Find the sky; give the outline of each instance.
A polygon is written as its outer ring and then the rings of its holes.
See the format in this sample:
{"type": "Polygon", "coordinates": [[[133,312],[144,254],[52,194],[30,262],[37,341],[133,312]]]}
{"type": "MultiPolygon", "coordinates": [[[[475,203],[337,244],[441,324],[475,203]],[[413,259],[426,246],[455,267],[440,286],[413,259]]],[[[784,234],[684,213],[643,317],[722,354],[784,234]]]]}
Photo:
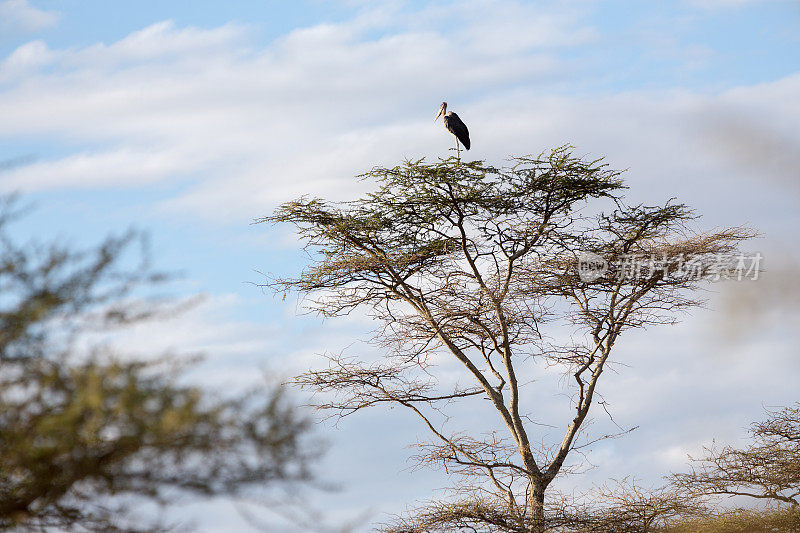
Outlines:
{"type": "MultiPolygon", "coordinates": [[[[433,119],[443,99],[469,126],[473,145],[466,157],[500,164],[509,155],[532,154],[568,143],[583,157],[604,157],[612,168],[624,169],[631,201],[653,204],[675,197],[698,211],[702,228],[749,225],[762,235],[747,246],[764,254],[766,272],[758,281],[715,284],[707,307],[685,317],[680,325],[633,333],[617,344],[619,364],[600,387],[618,425],[640,428],[623,438],[599,443],[587,457],[595,467],[562,483],[567,491],[631,473],[653,484],[711,441],[742,442],[749,422],[763,415],[763,408],[798,401],[800,306],[800,256],[795,243],[800,224],[800,5],[794,0],[679,0],[671,2],[463,0],[459,2],[347,1],[200,1],[0,0],[0,193],[19,192],[36,210],[14,228],[20,236],[86,246],[132,227],[150,232],[156,266],[183,275],[173,289],[179,295],[204,294],[204,302],[177,319],[132,331],[125,345],[141,354],[165,349],[208,354],[197,378],[212,387],[243,387],[262,369],[288,376],[320,363],[317,353],[344,349],[379,358],[359,342],[371,326],[362,316],[324,322],[297,314],[297,305],[258,290],[259,272],[297,273],[306,260],[289,228],[251,224],[283,202],[306,194],[337,200],[353,199],[370,187],[353,177],[376,165],[447,156],[453,140],[433,119]]],[[[402,413],[377,411],[319,428],[331,444],[320,475],[335,480],[342,490],[319,497],[325,513],[334,521],[367,512],[374,523],[436,494],[448,482],[442,473],[409,470],[409,445],[423,435],[422,427],[402,413]]],[[[192,516],[201,532],[247,528],[233,504],[217,501],[182,505],[179,516],[192,516]]],[[[553,385],[531,397],[557,420],[553,385]]],[[[607,416],[594,415],[598,433],[611,426],[607,416]]]]}

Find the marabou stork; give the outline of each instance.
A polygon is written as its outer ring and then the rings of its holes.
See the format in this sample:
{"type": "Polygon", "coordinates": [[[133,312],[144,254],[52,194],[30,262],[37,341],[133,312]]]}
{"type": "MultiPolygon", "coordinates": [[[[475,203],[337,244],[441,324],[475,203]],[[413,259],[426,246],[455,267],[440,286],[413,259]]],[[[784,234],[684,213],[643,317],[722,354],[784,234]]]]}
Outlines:
{"type": "Polygon", "coordinates": [[[447,112],[447,103],[443,101],[435,120],[438,120],[439,116],[443,116],[443,120],[445,128],[456,137],[456,146],[459,158],[460,160],[460,154],[459,141],[463,144],[466,150],[470,150],[470,144],[469,133],[467,127],[458,116],[455,112],[447,112]]]}

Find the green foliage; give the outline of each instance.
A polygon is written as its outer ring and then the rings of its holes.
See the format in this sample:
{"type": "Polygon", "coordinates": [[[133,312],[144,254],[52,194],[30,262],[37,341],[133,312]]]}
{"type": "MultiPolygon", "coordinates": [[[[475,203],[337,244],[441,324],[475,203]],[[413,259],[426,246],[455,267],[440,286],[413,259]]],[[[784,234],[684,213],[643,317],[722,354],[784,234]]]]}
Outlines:
{"type": "Polygon", "coordinates": [[[675,322],[677,312],[702,303],[695,292],[700,281],[675,274],[688,254],[712,256],[734,252],[753,232],[736,227],[699,235],[688,226],[695,216],[683,205],[670,202],[659,206],[626,205],[620,175],[602,163],[574,157],[568,146],[534,157],[516,157],[503,167],[451,158],[435,162],[409,161],[392,168],[376,168],[361,177],[375,182],[377,190],[350,202],[333,203],[317,198],[303,198],[284,204],[262,222],[293,224],[312,255],[308,265],[296,278],[268,278],[266,285],[284,294],[295,291],[321,316],[345,315],[358,308],[369,314],[376,324],[373,340],[384,351],[381,362],[366,362],[328,353],[328,367],[298,376],[298,384],[329,394],[319,406],[343,417],[378,405],[402,406],[417,415],[430,432],[432,442],[420,444],[419,464],[443,467],[462,482],[452,487],[453,499],[431,502],[385,530],[401,532],[472,530],[541,533],[554,519],[545,512],[545,492],[555,477],[568,471],[567,457],[585,436],[584,427],[599,382],[619,336],[628,329],[675,322]],[[544,436],[532,421],[541,417],[524,388],[542,387],[545,380],[532,377],[543,364],[562,371],[574,410],[555,426],[563,429],[563,436],[544,436]],[[479,404],[494,410],[502,429],[473,434],[445,427],[453,402],[479,404]],[[616,267],[627,257],[642,254],[665,259],[632,277],[608,270],[589,280],[581,276],[580,256],[593,251],[616,267]],[[436,362],[445,355],[460,363],[467,385],[440,378],[436,362]],[[569,341],[557,344],[545,329],[562,330],[570,327],[569,341]]]}
{"type": "Polygon", "coordinates": [[[135,233],[110,238],[92,250],[76,252],[60,245],[17,245],[7,229],[14,219],[11,202],[0,205],[0,478],[0,528],[112,531],[155,531],[165,525],[138,521],[129,506],[144,499],[163,505],[182,495],[236,495],[251,488],[278,485],[285,487],[310,480],[309,462],[315,457],[309,438],[309,421],[288,402],[279,386],[223,398],[182,382],[186,367],[161,354],[149,354],[145,360],[118,357],[107,344],[81,350],[77,342],[87,332],[107,331],[176,310],[172,303],[143,296],[147,287],[164,278],[136,259],[134,245],[143,239],[135,233]]]}
{"type": "Polygon", "coordinates": [[[289,222],[297,226],[302,239],[319,254],[320,261],[304,272],[302,277],[286,288],[304,291],[338,287],[349,282],[359,282],[366,276],[390,270],[404,279],[436,266],[461,249],[462,237],[456,230],[459,222],[467,221],[482,232],[479,239],[485,242],[503,241],[509,253],[517,251],[536,234],[548,226],[563,223],[571,211],[578,208],[591,198],[611,197],[624,188],[617,172],[610,170],[599,161],[585,161],[572,155],[567,147],[562,147],[545,156],[513,158],[507,167],[497,168],[480,161],[466,162],[451,158],[433,163],[410,161],[392,168],[376,168],[360,177],[377,183],[378,189],[357,201],[335,205],[318,198],[304,198],[284,204],[272,215],[256,222],[289,222]]]}

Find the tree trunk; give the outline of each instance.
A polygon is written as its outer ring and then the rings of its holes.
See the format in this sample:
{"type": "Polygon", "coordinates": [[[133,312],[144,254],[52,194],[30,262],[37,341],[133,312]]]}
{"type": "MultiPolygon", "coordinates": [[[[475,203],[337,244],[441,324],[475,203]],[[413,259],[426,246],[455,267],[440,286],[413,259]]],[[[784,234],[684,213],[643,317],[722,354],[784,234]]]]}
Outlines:
{"type": "Polygon", "coordinates": [[[545,527],[544,504],[545,486],[539,483],[532,482],[529,490],[528,499],[528,503],[530,511],[530,522],[526,529],[527,533],[545,533],[545,527]]]}

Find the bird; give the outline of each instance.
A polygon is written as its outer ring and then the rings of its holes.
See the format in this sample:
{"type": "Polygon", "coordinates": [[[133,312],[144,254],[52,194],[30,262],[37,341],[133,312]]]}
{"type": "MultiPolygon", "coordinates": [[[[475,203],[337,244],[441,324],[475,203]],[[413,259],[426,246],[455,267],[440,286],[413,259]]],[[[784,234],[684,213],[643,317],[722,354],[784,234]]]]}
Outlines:
{"type": "Polygon", "coordinates": [[[466,150],[470,150],[470,145],[469,132],[467,127],[455,112],[447,112],[447,102],[442,102],[438,113],[434,121],[438,120],[439,116],[443,116],[443,122],[446,129],[456,137],[456,146],[460,160],[460,155],[459,140],[466,150]]]}

